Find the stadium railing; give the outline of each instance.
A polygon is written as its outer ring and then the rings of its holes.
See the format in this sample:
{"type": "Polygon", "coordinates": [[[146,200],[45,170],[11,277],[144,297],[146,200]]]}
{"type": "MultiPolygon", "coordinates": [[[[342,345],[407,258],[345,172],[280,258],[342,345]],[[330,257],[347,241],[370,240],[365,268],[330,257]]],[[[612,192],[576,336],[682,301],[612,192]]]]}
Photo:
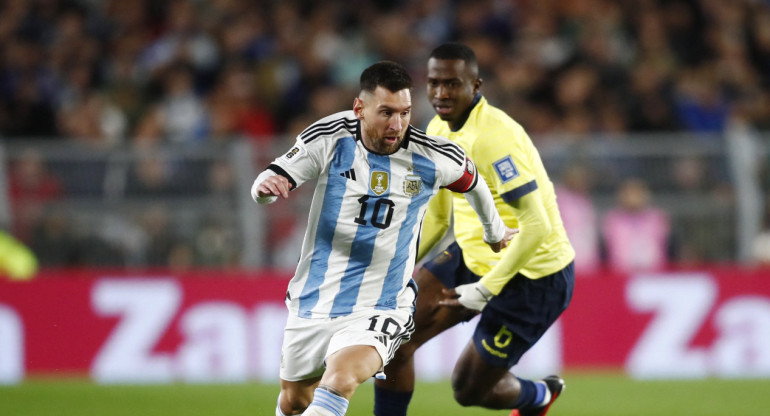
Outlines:
{"type": "MultiPolygon", "coordinates": [[[[300,247],[312,186],[304,186],[288,200],[260,209],[250,198],[249,188],[256,174],[292,140],[276,136],[272,146],[258,146],[249,141],[236,139],[216,144],[165,145],[144,149],[128,146],[96,148],[65,140],[0,140],[0,224],[16,231],[31,246],[46,247],[51,241],[39,241],[57,217],[71,240],[82,246],[82,252],[62,257],[43,258],[43,263],[78,260],[80,265],[121,266],[166,266],[175,262],[197,267],[294,268],[300,247]],[[52,189],[35,189],[35,179],[23,175],[41,175],[54,184],[52,189]],[[88,256],[89,248],[101,247],[88,256]]],[[[653,203],[670,215],[673,235],[682,261],[725,262],[751,262],[750,245],[763,228],[764,202],[768,193],[767,164],[770,136],[734,128],[724,134],[654,134],[533,137],[554,183],[563,183],[573,166],[583,166],[589,173],[588,194],[599,218],[615,205],[617,188],[627,178],[640,178],[650,186],[653,203]]]]}

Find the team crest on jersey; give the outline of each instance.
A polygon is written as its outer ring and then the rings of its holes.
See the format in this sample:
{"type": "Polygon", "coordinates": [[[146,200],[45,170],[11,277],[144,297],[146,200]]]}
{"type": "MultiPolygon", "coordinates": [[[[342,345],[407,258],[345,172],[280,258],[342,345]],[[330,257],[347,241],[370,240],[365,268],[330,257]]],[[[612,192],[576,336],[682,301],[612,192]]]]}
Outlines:
{"type": "Polygon", "coordinates": [[[372,171],[370,179],[370,188],[377,196],[384,194],[389,188],[389,173],[382,171],[372,171]]]}
{"type": "Polygon", "coordinates": [[[407,196],[412,197],[418,195],[422,190],[422,179],[420,176],[411,174],[406,176],[403,185],[403,191],[407,196]]]}
{"type": "Polygon", "coordinates": [[[495,162],[493,165],[498,175],[503,183],[505,183],[519,176],[519,173],[510,155],[506,157],[495,162]]]}

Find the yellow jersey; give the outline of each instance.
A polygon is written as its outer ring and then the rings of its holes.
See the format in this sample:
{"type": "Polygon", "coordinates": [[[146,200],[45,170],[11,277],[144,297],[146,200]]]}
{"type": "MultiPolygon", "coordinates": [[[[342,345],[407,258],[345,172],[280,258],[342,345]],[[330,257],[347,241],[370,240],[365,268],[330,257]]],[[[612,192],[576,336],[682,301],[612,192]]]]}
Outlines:
{"type": "MultiPolygon", "coordinates": [[[[427,134],[443,136],[460,145],[465,151],[487,183],[493,195],[498,212],[507,226],[518,229],[519,221],[509,203],[537,190],[551,224],[551,232],[547,235],[531,257],[517,272],[531,279],[535,279],[555,273],[567,266],[576,256],[569,241],[561,219],[553,184],[550,180],[537,150],[525,130],[515,121],[501,110],[488,104],[485,98],[479,96],[467,119],[460,129],[452,131],[447,123],[437,116],[432,119],[426,130],[427,134]]],[[[483,240],[483,230],[474,210],[461,194],[452,193],[453,224],[456,241],[463,251],[466,265],[473,273],[484,277],[499,261],[507,249],[495,254],[483,240]]],[[[425,226],[430,226],[430,221],[426,221],[425,226]]]]}

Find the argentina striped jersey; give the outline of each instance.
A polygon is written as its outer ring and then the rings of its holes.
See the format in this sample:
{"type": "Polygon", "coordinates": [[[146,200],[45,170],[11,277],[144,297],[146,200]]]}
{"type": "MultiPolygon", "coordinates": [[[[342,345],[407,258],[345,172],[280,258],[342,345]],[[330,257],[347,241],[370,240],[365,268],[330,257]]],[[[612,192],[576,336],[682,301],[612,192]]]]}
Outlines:
{"type": "Polygon", "coordinates": [[[299,263],[288,288],[287,301],[290,310],[305,318],[344,316],[358,310],[411,308],[413,296],[408,293],[415,261],[417,239],[428,200],[443,186],[463,193],[474,187],[477,173],[461,147],[441,137],[428,135],[410,126],[398,151],[389,155],[374,154],[365,148],[360,137],[360,123],[352,111],[344,111],[319,120],[300,134],[292,148],[274,161],[268,168],[288,179],[293,189],[312,179],[317,179],[299,263]]]}

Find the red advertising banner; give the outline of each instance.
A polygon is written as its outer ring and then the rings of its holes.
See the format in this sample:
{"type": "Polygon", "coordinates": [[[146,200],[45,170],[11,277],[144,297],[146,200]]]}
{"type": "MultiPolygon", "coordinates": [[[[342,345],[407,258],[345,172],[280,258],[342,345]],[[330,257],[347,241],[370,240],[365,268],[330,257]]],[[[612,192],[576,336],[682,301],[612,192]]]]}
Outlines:
{"type": "MultiPolygon", "coordinates": [[[[57,373],[84,373],[101,382],[140,382],[276,380],[278,373],[281,340],[286,311],[282,302],[289,275],[277,273],[224,272],[220,271],[187,273],[156,272],[136,273],[86,270],[47,271],[31,282],[0,281],[0,383],[14,383],[29,375],[57,373]]],[[[518,374],[541,373],[568,368],[622,368],[638,378],[743,377],[770,377],[770,274],[770,270],[714,269],[653,274],[582,276],[578,279],[572,304],[556,326],[528,353],[517,368],[518,374]]],[[[460,325],[418,351],[418,376],[425,378],[448,377],[456,356],[468,341],[474,325],[460,325]]]]}

